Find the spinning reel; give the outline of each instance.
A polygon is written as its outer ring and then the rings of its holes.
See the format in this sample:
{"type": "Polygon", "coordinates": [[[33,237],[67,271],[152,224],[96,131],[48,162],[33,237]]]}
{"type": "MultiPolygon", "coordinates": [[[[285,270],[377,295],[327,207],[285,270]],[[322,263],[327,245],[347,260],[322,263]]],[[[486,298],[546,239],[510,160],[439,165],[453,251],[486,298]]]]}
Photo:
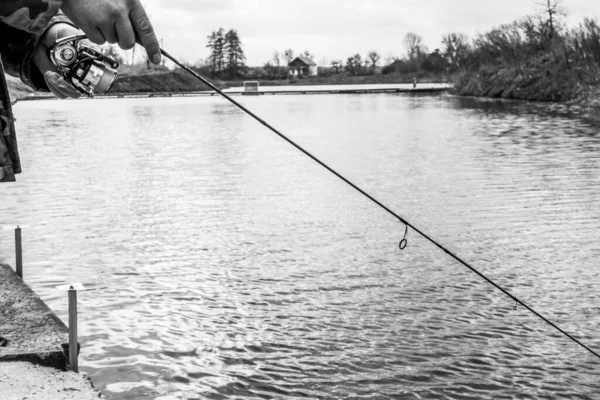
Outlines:
{"type": "Polygon", "coordinates": [[[105,95],[113,86],[117,76],[117,70],[119,63],[112,58],[104,55],[90,47],[82,43],[82,40],[88,38],[84,35],[74,35],[57,40],[49,53],[49,57],[52,62],[64,76],[65,80],[82,93],[90,97],[97,95],[105,95]]]}

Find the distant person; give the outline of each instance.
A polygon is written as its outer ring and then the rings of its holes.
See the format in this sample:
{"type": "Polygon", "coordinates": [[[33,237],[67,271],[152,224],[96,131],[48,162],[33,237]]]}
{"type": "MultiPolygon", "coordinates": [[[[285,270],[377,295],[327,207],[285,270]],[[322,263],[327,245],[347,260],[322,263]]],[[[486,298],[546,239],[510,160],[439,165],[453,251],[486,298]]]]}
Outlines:
{"type": "Polygon", "coordinates": [[[7,73],[20,78],[23,82],[37,91],[51,92],[58,98],[78,98],[81,93],[67,83],[48,58],[48,50],[57,39],[83,33],[87,35],[90,41],[97,44],[116,43],[123,49],[129,49],[134,46],[137,38],[145,48],[152,62],[158,65],[161,61],[160,48],[152,26],[139,0],[20,0],[14,1],[0,0],[0,182],[14,181],[21,169],[10,99],[5,78],[3,62],[7,73]]]}
{"type": "Polygon", "coordinates": [[[413,89],[416,89],[417,85],[417,79],[415,76],[413,79],[413,89]]]}

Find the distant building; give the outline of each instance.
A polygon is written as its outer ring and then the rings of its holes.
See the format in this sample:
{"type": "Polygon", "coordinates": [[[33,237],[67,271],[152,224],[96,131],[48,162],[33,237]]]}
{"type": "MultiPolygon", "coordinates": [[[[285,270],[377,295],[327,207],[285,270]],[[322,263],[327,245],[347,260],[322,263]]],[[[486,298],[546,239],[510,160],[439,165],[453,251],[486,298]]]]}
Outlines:
{"type": "Polygon", "coordinates": [[[294,76],[318,76],[318,67],[316,63],[308,57],[301,56],[296,58],[288,64],[290,70],[290,74],[294,76]]]}

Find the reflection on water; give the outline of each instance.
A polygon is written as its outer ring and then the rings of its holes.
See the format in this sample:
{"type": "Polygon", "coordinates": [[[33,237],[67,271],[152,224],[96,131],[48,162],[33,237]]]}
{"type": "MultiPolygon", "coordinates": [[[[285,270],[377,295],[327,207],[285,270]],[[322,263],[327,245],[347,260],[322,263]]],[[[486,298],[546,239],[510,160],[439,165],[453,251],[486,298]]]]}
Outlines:
{"type": "MultiPolygon", "coordinates": [[[[111,399],[157,398],[400,398],[404,399],[595,398],[600,389],[597,378],[598,360],[558,335],[523,309],[514,312],[511,302],[410,231],[408,249],[401,253],[396,248],[405,228],[247,116],[217,98],[196,98],[19,103],[16,107],[24,171],[16,185],[4,185],[1,224],[30,225],[24,233],[26,280],[66,321],[67,301],[54,286],[79,281],[91,290],[81,293],[82,367],[111,399]]],[[[600,273],[596,264],[600,255],[599,124],[526,103],[481,101],[444,96],[342,95],[243,98],[242,102],[384,202],[594,348],[600,350],[600,273]]],[[[11,262],[12,236],[0,236],[0,255],[11,262]]]]}

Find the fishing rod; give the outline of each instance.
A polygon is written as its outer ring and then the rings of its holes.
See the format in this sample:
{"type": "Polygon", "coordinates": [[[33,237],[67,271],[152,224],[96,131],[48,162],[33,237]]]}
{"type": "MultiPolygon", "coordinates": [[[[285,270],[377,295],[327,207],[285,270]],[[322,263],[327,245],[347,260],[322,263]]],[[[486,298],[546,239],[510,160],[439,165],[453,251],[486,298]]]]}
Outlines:
{"type": "Polygon", "coordinates": [[[569,339],[600,359],[600,354],[584,344],[579,340],[564,330],[514,295],[509,292],[498,284],[454,253],[433,239],[428,235],[414,225],[403,218],[331,167],[265,121],[221,90],[208,80],[180,62],[163,49],[161,49],[161,53],[181,68],[202,82],[230,102],[270,130],[340,179],[405,225],[406,229],[403,237],[399,244],[399,248],[403,250],[407,247],[408,243],[407,237],[409,228],[413,230],[463,266],[467,268],[510,298],[515,302],[515,310],[519,304],[569,339]]]}

